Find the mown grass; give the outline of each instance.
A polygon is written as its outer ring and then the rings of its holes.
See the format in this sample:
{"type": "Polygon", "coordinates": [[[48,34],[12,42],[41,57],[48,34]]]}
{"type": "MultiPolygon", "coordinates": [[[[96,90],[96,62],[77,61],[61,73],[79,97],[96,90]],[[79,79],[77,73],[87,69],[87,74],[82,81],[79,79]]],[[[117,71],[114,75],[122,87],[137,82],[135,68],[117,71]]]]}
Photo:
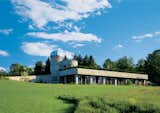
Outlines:
{"type": "Polygon", "coordinates": [[[139,86],[122,86],[100,85],[66,85],[58,84],[60,85],[50,84],[39,84],[19,82],[6,80],[0,80],[0,113],[70,113],[74,112],[79,113],[108,113],[121,113],[124,111],[123,113],[129,113],[132,107],[136,110],[131,110],[135,113],[139,112],[146,113],[151,113],[149,112],[145,112],[146,109],[153,111],[156,110],[155,113],[159,113],[160,103],[160,87],[155,87],[147,86],[149,87],[139,86]]]}

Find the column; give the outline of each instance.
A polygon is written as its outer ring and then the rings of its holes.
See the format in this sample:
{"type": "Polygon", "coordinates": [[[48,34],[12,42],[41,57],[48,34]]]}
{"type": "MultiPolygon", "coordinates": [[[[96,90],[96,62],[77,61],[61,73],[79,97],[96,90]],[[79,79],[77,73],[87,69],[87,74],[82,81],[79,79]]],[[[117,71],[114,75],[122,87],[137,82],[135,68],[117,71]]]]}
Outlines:
{"type": "Polygon", "coordinates": [[[129,80],[125,79],[125,85],[128,85],[128,81],[129,80]]]}
{"type": "Polygon", "coordinates": [[[78,75],[75,75],[75,84],[78,84],[78,75]]]}
{"type": "Polygon", "coordinates": [[[98,77],[98,84],[101,84],[101,77],[98,77]]]}
{"type": "Polygon", "coordinates": [[[103,84],[106,84],[106,77],[103,77],[103,84]]]}
{"type": "Polygon", "coordinates": [[[112,84],[113,86],[114,82],[114,78],[111,78],[110,80],[110,84],[112,84]]]}
{"type": "Polygon", "coordinates": [[[135,85],[138,85],[138,80],[135,80],[135,85]]]}
{"type": "Polygon", "coordinates": [[[114,85],[117,86],[117,78],[114,78],[114,85]]]}
{"type": "Polygon", "coordinates": [[[85,84],[87,84],[87,76],[84,77],[85,84]]]}
{"type": "Polygon", "coordinates": [[[80,84],[84,83],[83,82],[82,75],[80,75],[80,84]]]}
{"type": "Polygon", "coordinates": [[[144,79],[143,84],[146,85],[146,80],[145,81],[144,79]]]}
{"type": "Polygon", "coordinates": [[[64,84],[68,83],[67,82],[67,76],[64,76],[64,84]]]}
{"type": "Polygon", "coordinates": [[[93,84],[96,84],[96,77],[95,76],[91,77],[93,78],[93,84]]]}
{"type": "Polygon", "coordinates": [[[112,83],[112,79],[110,77],[109,82],[110,86],[112,83]]]}
{"type": "Polygon", "coordinates": [[[93,77],[91,76],[89,77],[90,81],[90,84],[93,84],[93,77]]]}

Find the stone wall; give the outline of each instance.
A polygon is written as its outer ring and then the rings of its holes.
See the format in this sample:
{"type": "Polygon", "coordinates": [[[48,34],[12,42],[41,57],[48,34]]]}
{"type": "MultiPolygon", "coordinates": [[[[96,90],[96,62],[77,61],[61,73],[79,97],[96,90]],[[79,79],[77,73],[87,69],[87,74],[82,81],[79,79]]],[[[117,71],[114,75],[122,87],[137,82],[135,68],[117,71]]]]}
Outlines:
{"type": "Polygon", "coordinates": [[[26,81],[27,83],[27,81],[32,82],[39,82],[48,83],[52,83],[53,82],[52,77],[51,75],[33,75],[31,76],[14,76],[6,77],[10,80],[22,81],[26,81]]]}

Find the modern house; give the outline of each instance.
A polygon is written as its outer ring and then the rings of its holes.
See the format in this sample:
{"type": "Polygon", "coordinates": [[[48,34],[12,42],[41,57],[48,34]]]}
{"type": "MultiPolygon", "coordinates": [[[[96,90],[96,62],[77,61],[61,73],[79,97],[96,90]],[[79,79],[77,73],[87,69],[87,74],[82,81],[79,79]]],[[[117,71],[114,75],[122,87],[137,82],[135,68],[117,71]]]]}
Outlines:
{"type": "Polygon", "coordinates": [[[135,84],[146,84],[146,80],[148,80],[148,75],[144,74],[127,73],[123,72],[107,71],[103,70],[87,69],[82,68],[78,68],[78,62],[75,60],[63,60],[63,58],[59,52],[57,51],[53,51],[50,56],[51,68],[51,72],[52,82],[55,83],[63,83],[68,84],[66,83],[83,84],[112,84],[117,85],[122,84],[126,84],[128,80],[132,80],[135,84]]]}

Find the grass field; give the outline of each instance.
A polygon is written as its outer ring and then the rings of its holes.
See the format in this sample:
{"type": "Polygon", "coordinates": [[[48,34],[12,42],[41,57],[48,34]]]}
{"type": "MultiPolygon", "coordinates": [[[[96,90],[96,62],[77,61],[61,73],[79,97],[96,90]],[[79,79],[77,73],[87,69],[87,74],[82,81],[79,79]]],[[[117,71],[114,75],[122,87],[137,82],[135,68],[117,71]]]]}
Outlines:
{"type": "MultiPolygon", "coordinates": [[[[93,109],[96,110],[100,110],[94,112],[100,112],[105,113],[103,109],[110,109],[111,106],[114,107],[119,110],[120,109],[127,103],[129,103],[135,105],[139,105],[139,104],[143,105],[154,106],[153,108],[156,108],[155,113],[159,113],[160,111],[160,87],[154,87],[132,86],[120,86],[98,85],[65,85],[43,84],[39,84],[19,82],[6,80],[0,80],[0,113],[69,113],[73,112],[80,113],[86,112],[87,113],[94,113],[93,109]],[[118,107],[121,106],[120,108],[118,107]]],[[[111,109],[112,112],[117,113],[118,113],[115,109],[111,109]]],[[[155,111],[151,108],[150,113],[151,112],[155,111]]],[[[109,110],[108,112],[112,113],[109,110]]],[[[149,109],[148,106],[147,109],[149,109]]]]}

